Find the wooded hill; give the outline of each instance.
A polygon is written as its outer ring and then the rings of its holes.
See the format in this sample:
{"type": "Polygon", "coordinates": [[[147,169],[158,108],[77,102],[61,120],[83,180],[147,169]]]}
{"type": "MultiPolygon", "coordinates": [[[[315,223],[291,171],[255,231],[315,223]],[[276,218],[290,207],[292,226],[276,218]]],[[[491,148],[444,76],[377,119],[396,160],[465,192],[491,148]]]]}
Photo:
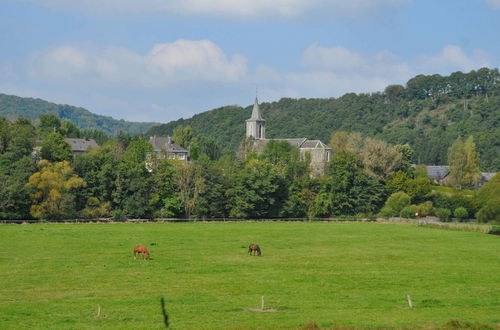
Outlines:
{"type": "Polygon", "coordinates": [[[0,93],[0,116],[4,117],[12,121],[18,118],[22,117],[34,120],[45,114],[49,114],[54,115],[60,118],[69,120],[81,129],[99,129],[111,135],[116,135],[120,130],[129,134],[138,134],[142,133],[154,125],[156,123],[140,122],[130,122],[122,120],[118,120],[108,116],[97,115],[83,108],[67,105],[62,105],[53,103],[40,99],[19,97],[0,93]]]}
{"type": "MultiPolygon", "coordinates": [[[[419,75],[409,80],[405,86],[397,85],[388,86],[384,91],[370,94],[358,94],[350,93],[338,98],[318,99],[298,99],[284,98],[276,102],[260,104],[261,113],[266,122],[266,138],[277,138],[306,137],[312,139],[320,139],[328,143],[332,134],[337,131],[358,131],[367,136],[379,138],[393,144],[401,144],[408,143],[415,151],[413,161],[418,164],[439,165],[447,164],[447,150],[456,138],[473,135],[481,158],[481,171],[498,171],[500,167],[500,75],[498,69],[483,68],[469,73],[455,72],[449,76],[433,75],[419,75]]],[[[233,106],[226,106],[199,114],[187,119],[182,119],[150,128],[145,134],[150,135],[172,135],[176,126],[191,126],[193,135],[210,137],[216,141],[227,154],[236,150],[245,133],[245,120],[250,117],[252,106],[244,108],[233,106]]]]}

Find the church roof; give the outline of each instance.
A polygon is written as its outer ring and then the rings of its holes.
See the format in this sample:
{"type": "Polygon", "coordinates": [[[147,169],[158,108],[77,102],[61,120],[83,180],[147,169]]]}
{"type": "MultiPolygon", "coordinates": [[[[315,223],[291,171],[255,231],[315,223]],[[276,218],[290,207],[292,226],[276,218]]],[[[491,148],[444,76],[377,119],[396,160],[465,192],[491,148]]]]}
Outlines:
{"type": "Polygon", "coordinates": [[[306,138],[277,138],[275,139],[267,139],[259,140],[266,145],[271,141],[283,141],[287,142],[292,146],[301,149],[321,149],[330,150],[332,149],[319,140],[310,140],[306,138]]]}
{"type": "Polygon", "coordinates": [[[258,98],[256,97],[252,112],[251,118],[246,121],[264,121],[260,113],[259,105],[258,102],[258,98]]]}
{"type": "Polygon", "coordinates": [[[331,150],[332,148],[329,147],[321,141],[319,140],[306,140],[300,147],[300,148],[315,149],[327,149],[331,150]]]}

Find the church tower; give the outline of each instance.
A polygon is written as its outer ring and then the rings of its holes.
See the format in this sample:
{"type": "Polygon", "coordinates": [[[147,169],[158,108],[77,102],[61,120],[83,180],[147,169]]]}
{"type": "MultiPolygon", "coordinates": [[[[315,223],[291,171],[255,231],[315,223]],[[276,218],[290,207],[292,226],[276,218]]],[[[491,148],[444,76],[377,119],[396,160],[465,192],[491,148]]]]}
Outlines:
{"type": "Polygon", "coordinates": [[[256,97],[252,112],[251,118],[246,121],[246,138],[252,137],[256,139],[265,139],[265,120],[261,116],[257,97],[256,97]]]}

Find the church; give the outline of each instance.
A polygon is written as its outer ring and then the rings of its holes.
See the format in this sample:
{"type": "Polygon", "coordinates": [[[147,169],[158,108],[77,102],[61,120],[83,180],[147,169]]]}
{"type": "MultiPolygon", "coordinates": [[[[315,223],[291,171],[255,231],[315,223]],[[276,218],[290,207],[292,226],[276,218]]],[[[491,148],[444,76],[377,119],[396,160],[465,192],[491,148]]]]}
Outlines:
{"type": "Polygon", "coordinates": [[[262,150],[269,141],[283,141],[287,142],[295,148],[299,149],[301,157],[305,158],[306,154],[310,154],[312,172],[311,175],[315,177],[321,176],[325,173],[326,167],[331,158],[332,149],[319,140],[310,140],[307,138],[287,138],[265,139],[265,121],[262,117],[260,111],[257,97],[256,97],[251,116],[246,122],[246,138],[254,140],[254,149],[258,150],[262,150]]]}

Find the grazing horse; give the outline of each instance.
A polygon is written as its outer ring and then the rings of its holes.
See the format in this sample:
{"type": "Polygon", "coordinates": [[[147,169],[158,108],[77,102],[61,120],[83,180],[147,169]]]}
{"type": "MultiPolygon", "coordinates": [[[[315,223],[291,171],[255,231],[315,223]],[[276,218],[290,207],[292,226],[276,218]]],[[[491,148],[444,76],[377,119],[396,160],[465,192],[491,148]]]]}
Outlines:
{"type": "Polygon", "coordinates": [[[137,254],[141,254],[143,259],[148,259],[150,258],[150,254],[146,247],[141,245],[138,245],[134,247],[133,255],[135,259],[137,255],[137,254]]]}
{"type": "Polygon", "coordinates": [[[250,244],[248,249],[248,253],[251,255],[255,255],[256,252],[258,256],[261,256],[261,250],[259,246],[260,245],[254,244],[250,244]]]}

